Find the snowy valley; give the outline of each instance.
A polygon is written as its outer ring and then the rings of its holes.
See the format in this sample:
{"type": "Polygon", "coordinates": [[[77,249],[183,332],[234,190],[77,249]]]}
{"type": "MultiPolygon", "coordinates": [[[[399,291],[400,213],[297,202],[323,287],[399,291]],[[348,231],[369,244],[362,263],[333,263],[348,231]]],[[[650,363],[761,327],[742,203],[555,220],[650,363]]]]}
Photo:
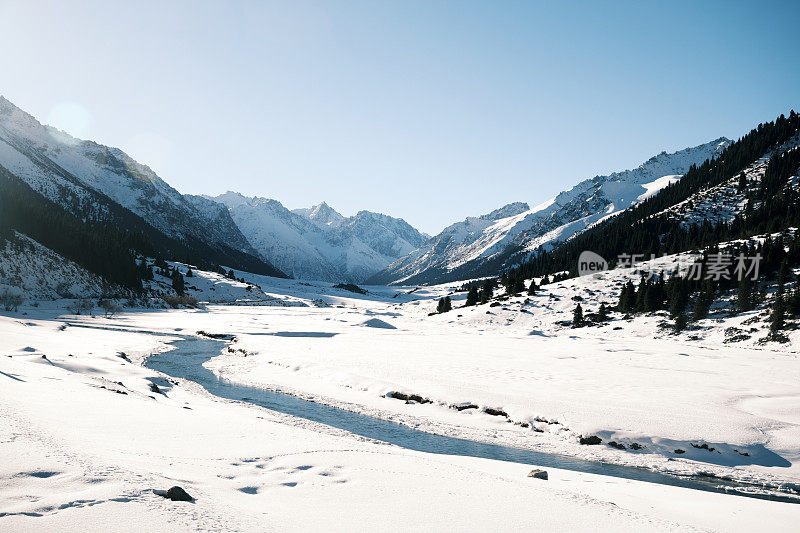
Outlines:
{"type": "Polygon", "coordinates": [[[325,203],[292,211],[274,199],[227,193],[215,197],[183,195],[119,150],[67,137],[0,99],[0,456],[0,530],[72,530],[87,524],[113,524],[113,530],[365,530],[384,529],[476,530],[650,530],[793,531],[800,517],[800,247],[798,197],[800,119],[794,112],[735,142],[724,138],[671,154],[661,153],[634,169],[586,180],[537,207],[518,202],[455,224],[431,239],[401,219],[365,210],[345,217],[325,203]],[[734,279],[736,256],[763,259],[753,279],[734,279]],[[588,249],[610,260],[599,271],[582,272],[578,254],[588,249]],[[692,271],[718,276],[691,279],[692,271]]]}
{"type": "Polygon", "coordinates": [[[0,2],[0,283],[0,533],[142,532],[707,533],[797,533],[800,529],[800,79],[796,49],[800,2],[619,3],[330,1],[274,2],[72,2],[11,0],[0,2]]]}
{"type": "MultiPolygon", "coordinates": [[[[122,313],[106,317],[100,308],[71,311],[67,301],[28,303],[2,317],[0,447],[13,462],[1,462],[0,520],[7,529],[49,528],[68,529],[92,519],[117,524],[116,530],[139,530],[143,524],[163,530],[297,528],[348,530],[392,524],[439,529],[527,528],[531,519],[546,528],[653,530],[696,529],[747,531],[757,527],[790,532],[800,517],[796,488],[799,484],[797,331],[792,333],[792,347],[722,344],[726,330],[764,311],[733,318],[713,314],[695,330],[673,336],[658,316],[629,319],[615,313],[607,323],[576,329],[566,325],[578,296],[588,311],[617,295],[607,289],[639,275],[624,269],[546,285],[534,296],[499,297],[488,304],[464,307],[465,293],[446,285],[426,288],[366,286],[367,296],[326,285],[237,273],[245,282],[195,269],[189,293],[220,302],[182,310],[149,309],[130,303],[122,313]],[[291,395],[310,405],[328,405],[418,430],[541,453],[563,466],[546,465],[548,481],[526,477],[534,463],[420,452],[382,443],[308,419],[253,405],[252,397],[225,398],[199,378],[198,370],[228,382],[291,395]],[[711,488],[735,479],[744,494],[781,496],[785,503],[603,475],[605,462],[663,474],[711,488]],[[190,356],[180,344],[191,340],[204,351],[194,378],[178,377],[171,361],[190,356]],[[153,493],[178,484],[195,499],[195,504],[172,503],[153,493]],[[452,295],[454,311],[429,317],[439,297],[452,295]],[[482,503],[463,508],[465,492],[482,503]],[[148,360],[163,360],[162,372],[153,370],[148,360]],[[580,460],[599,465],[588,474],[580,460]],[[338,512],[340,501],[348,501],[346,516],[338,512]]],[[[663,257],[657,267],[690,261],[691,257],[663,257]]]]}

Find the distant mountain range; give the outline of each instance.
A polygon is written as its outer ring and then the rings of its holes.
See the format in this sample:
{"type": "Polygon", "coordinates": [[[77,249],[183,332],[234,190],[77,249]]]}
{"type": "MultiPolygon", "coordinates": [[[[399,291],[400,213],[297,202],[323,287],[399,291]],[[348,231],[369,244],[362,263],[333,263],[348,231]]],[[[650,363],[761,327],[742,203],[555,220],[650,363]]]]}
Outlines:
{"type": "Polygon", "coordinates": [[[293,277],[329,281],[345,281],[360,282],[384,267],[422,245],[429,237],[419,232],[403,220],[363,210],[351,217],[344,217],[324,202],[310,208],[291,211],[276,200],[256,197],[249,198],[234,192],[229,192],[210,199],[228,208],[230,215],[242,233],[262,257],[293,277]]]}
{"type": "Polygon", "coordinates": [[[520,261],[539,248],[548,249],[593,225],[618,213],[655,194],[667,185],[676,181],[694,165],[698,165],[711,158],[718,156],[732,141],[722,137],[707,143],[668,154],[663,152],[649,159],[637,168],[585,180],[568,190],[532,209],[526,203],[512,203],[482,216],[469,218],[449,226],[417,250],[393,263],[370,278],[367,282],[377,284],[400,283],[418,284],[435,283],[492,275],[502,268],[520,261]]]}
{"type": "Polygon", "coordinates": [[[324,203],[308,209],[290,211],[277,201],[263,198],[247,198],[231,192],[215,197],[182,194],[170,186],[148,167],[136,161],[120,149],[78,139],[40,122],[0,96],[0,168],[64,210],[85,220],[100,222],[140,235],[162,255],[195,262],[200,261],[263,274],[314,279],[336,282],[360,282],[421,245],[428,238],[401,219],[367,211],[346,218],[324,203]]]}
{"type": "Polygon", "coordinates": [[[223,268],[264,274],[334,282],[430,284],[490,276],[521,263],[542,250],[565,250],[563,244],[588,235],[645,205],[660,205],[661,212],[648,214],[683,224],[732,220],[762,201],[751,192],[763,179],[771,157],[795,151],[800,143],[796,128],[797,114],[779,118],[767,133],[753,129],[761,144],[748,140],[746,153],[725,137],[672,153],[661,152],[636,168],[587,179],[536,207],[518,201],[451,225],[432,238],[398,218],[363,210],[347,218],[324,202],[308,208],[289,210],[276,200],[229,192],[215,197],[181,194],[147,167],[116,148],[81,140],[41,123],[0,96],[0,206],[5,205],[6,213],[0,212],[0,252],[12,229],[38,241],[92,272],[131,289],[138,287],[142,274],[135,271],[134,256],[159,256],[216,269],[223,268]],[[716,158],[713,168],[721,169],[708,179],[708,170],[689,172],[716,158]],[[90,245],[104,253],[84,253],[90,245]]]}

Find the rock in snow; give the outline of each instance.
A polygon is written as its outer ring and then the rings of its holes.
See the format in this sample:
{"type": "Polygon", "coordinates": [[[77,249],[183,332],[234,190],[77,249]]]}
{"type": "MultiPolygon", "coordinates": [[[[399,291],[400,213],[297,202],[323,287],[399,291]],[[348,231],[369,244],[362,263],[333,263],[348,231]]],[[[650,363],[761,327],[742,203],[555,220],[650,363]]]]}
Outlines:
{"type": "Polygon", "coordinates": [[[537,479],[548,480],[548,475],[547,471],[539,469],[533,469],[528,475],[528,477],[536,478],[537,479]]]}
{"type": "Polygon", "coordinates": [[[174,486],[166,491],[160,490],[155,490],[154,493],[172,501],[184,501],[193,502],[194,498],[190,495],[182,488],[179,486],[174,486]]]}

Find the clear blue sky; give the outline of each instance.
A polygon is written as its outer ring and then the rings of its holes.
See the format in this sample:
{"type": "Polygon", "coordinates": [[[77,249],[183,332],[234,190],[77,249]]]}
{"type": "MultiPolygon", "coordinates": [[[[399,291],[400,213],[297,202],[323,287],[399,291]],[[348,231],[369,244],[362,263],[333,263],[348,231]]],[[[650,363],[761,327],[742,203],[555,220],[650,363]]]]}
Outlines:
{"type": "Polygon", "coordinates": [[[800,106],[799,2],[665,2],[599,3],[430,1],[136,2],[5,1],[0,2],[0,93],[36,117],[84,138],[123,148],[182,192],[218,194],[228,189],[277,199],[292,209],[325,200],[346,215],[365,208],[401,217],[423,230],[435,234],[447,224],[519,200],[535,205],[582,179],[635,166],[662,150],[673,151],[721,136],[738,137],[758,123],[800,106]]]}

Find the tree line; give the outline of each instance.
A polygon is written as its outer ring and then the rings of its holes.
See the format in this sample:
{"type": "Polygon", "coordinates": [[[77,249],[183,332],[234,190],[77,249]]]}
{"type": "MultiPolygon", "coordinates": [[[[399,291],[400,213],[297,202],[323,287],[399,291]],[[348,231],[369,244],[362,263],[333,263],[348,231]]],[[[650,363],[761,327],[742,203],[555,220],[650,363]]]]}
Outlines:
{"type": "Polygon", "coordinates": [[[11,174],[4,167],[0,168],[0,246],[13,237],[13,230],[23,233],[46,247],[110,281],[133,291],[142,291],[142,280],[132,249],[138,246],[136,236],[109,226],[88,222],[77,217],[37,193],[26,184],[11,174]]]}
{"type": "Polygon", "coordinates": [[[551,251],[540,250],[532,257],[509,270],[507,275],[528,279],[558,272],[568,272],[570,276],[577,275],[578,257],[583,250],[592,250],[612,262],[620,255],[634,253],[659,256],[698,249],[720,242],[780,231],[790,227],[800,227],[800,194],[796,186],[789,185],[789,178],[796,174],[800,163],[800,150],[796,149],[774,154],[770,159],[760,187],[749,195],[746,211],[736,216],[729,222],[704,220],[692,223],[686,223],[664,216],[654,216],[705,188],[709,188],[737,175],[765,153],[786,142],[800,130],[800,116],[792,110],[788,118],[781,115],[776,121],[761,125],[724,150],[718,159],[707,161],[698,167],[692,167],[682,179],[652,197],[596,227],[579,234],[551,251]],[[756,198],[761,198],[758,207],[754,207],[756,198]]]}

